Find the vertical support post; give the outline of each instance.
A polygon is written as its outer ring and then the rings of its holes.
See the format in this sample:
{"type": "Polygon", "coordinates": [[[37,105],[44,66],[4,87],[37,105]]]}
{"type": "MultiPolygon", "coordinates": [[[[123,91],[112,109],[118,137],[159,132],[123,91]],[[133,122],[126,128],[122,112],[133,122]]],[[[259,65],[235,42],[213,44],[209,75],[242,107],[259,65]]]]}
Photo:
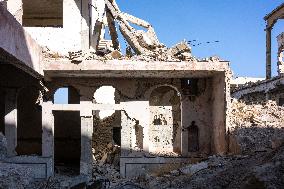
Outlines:
{"type": "Polygon", "coordinates": [[[7,154],[9,157],[16,156],[16,151],[15,151],[17,144],[17,90],[15,89],[6,89],[5,102],[5,135],[7,139],[7,154]]]}
{"type": "Polygon", "coordinates": [[[81,119],[81,150],[80,169],[80,174],[85,175],[87,176],[88,180],[92,180],[92,166],[93,162],[92,145],[93,125],[92,106],[92,102],[86,101],[82,101],[82,98],[85,98],[81,96],[81,103],[80,101],[81,107],[80,113],[81,119]]]}
{"type": "Polygon", "coordinates": [[[267,27],[266,30],[266,79],[270,79],[271,77],[271,33],[272,27],[267,27]]]}
{"type": "Polygon", "coordinates": [[[52,159],[52,164],[51,166],[47,168],[47,177],[52,176],[54,173],[54,116],[52,111],[52,107],[53,105],[52,101],[42,102],[42,146],[42,157],[47,157],[52,159]]]}
{"type": "MultiPolygon", "coordinates": [[[[186,110],[184,106],[185,104],[182,100],[181,103],[181,153],[183,157],[187,156],[188,154],[188,134],[185,129],[184,127],[187,126],[187,122],[188,122],[185,118],[186,114],[186,110]]],[[[182,97],[181,99],[183,99],[182,97]]]]}

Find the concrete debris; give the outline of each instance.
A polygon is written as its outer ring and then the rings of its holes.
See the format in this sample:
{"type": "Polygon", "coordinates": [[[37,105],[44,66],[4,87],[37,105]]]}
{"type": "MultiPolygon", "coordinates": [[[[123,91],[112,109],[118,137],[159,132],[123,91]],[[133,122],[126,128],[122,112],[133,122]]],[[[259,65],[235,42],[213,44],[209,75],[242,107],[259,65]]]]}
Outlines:
{"type": "Polygon", "coordinates": [[[7,142],[5,137],[0,131],[0,160],[4,159],[7,155],[7,142]]]}
{"type": "Polygon", "coordinates": [[[80,63],[84,60],[101,60],[103,59],[99,57],[96,53],[97,52],[89,51],[83,52],[80,50],[81,51],[73,52],[68,52],[69,56],[69,61],[70,59],[72,63],[80,63]]]}
{"type": "Polygon", "coordinates": [[[232,110],[231,123],[230,134],[234,136],[239,144],[241,148],[243,153],[249,153],[255,151],[259,151],[274,148],[280,144],[278,144],[284,137],[284,107],[279,106],[273,101],[269,101],[265,104],[261,105],[247,105],[244,103],[233,100],[232,105],[232,110]]]}
{"type": "Polygon", "coordinates": [[[284,145],[275,150],[264,152],[256,153],[249,156],[245,155],[231,156],[211,156],[204,162],[186,166],[186,167],[167,173],[158,177],[155,177],[147,175],[142,178],[137,178],[131,181],[132,182],[137,184],[144,188],[155,189],[163,189],[180,188],[184,189],[205,188],[274,188],[282,188],[284,183],[283,175],[284,171],[283,167],[284,165],[283,159],[284,157],[284,145]],[[184,174],[179,170],[190,170],[189,167],[191,168],[196,167],[193,172],[189,171],[190,174],[184,174]]]}
{"type": "Polygon", "coordinates": [[[0,162],[0,168],[1,166],[0,175],[0,188],[7,189],[23,189],[28,187],[33,181],[32,175],[32,170],[26,167],[27,166],[17,165],[19,164],[4,163],[0,162]]]}
{"type": "Polygon", "coordinates": [[[114,51],[110,53],[110,54],[112,58],[117,59],[121,58],[123,56],[121,52],[117,50],[114,51]]]}
{"type": "Polygon", "coordinates": [[[191,50],[186,41],[184,41],[182,42],[177,44],[171,48],[171,53],[175,56],[182,53],[190,53],[191,51],[191,50]]]}
{"type": "Polygon", "coordinates": [[[184,174],[188,174],[192,175],[196,173],[201,170],[208,168],[208,163],[206,162],[202,162],[197,164],[187,166],[181,169],[180,168],[180,172],[184,174]]]}

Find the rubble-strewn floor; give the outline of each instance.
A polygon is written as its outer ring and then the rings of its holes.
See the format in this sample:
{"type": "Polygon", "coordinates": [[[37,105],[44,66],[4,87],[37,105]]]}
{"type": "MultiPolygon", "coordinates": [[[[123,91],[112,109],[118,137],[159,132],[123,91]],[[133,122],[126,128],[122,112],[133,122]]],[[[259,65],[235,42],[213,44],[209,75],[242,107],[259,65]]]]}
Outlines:
{"type": "MultiPolygon", "coordinates": [[[[199,163],[190,165],[158,175],[148,175],[133,179],[126,179],[120,178],[119,169],[119,147],[111,144],[105,145],[105,149],[100,150],[94,153],[95,162],[93,166],[93,173],[94,183],[86,188],[93,189],[105,188],[120,189],[137,189],[141,188],[158,189],[181,188],[185,189],[198,188],[212,188],[217,189],[221,188],[262,189],[267,188],[276,189],[280,189],[284,188],[284,107],[280,107],[270,101],[266,104],[262,105],[248,105],[233,100],[232,107],[232,115],[230,131],[230,139],[234,138],[233,143],[240,150],[234,150],[230,153],[239,153],[238,155],[216,156],[212,156],[199,163]]],[[[29,170],[24,169],[19,165],[0,163],[0,188],[17,189],[25,188],[32,189],[58,189],[65,185],[67,186],[76,179],[74,176],[63,176],[58,174],[47,181],[35,182],[30,179],[29,174],[29,170]]],[[[6,151],[3,147],[1,151],[6,151]]]]}
{"type": "Polygon", "coordinates": [[[261,105],[247,105],[243,103],[234,100],[232,104],[232,117],[231,122],[230,133],[236,138],[237,142],[240,146],[241,153],[249,153],[257,151],[263,151],[274,148],[282,142],[284,138],[284,107],[279,106],[278,107],[274,101],[269,101],[265,104],[261,105]]]}

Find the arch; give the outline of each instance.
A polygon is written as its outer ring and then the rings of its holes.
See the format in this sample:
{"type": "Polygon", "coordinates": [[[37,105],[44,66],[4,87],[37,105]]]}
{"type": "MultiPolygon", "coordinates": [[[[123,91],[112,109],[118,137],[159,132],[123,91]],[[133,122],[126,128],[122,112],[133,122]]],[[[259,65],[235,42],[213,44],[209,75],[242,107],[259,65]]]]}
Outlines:
{"type": "Polygon", "coordinates": [[[177,88],[171,85],[159,85],[153,87],[144,95],[149,97],[148,98],[150,106],[150,115],[151,118],[150,123],[150,129],[149,134],[152,147],[151,147],[154,152],[160,151],[173,152],[180,154],[181,150],[181,97],[180,93],[177,88]]]}
{"type": "Polygon", "coordinates": [[[30,155],[32,154],[41,155],[42,137],[42,114],[41,107],[38,103],[38,99],[40,96],[40,89],[35,86],[29,86],[22,88],[18,91],[17,100],[17,111],[18,109],[17,116],[18,121],[17,130],[17,144],[16,151],[18,155],[30,155]]]}
{"type": "MultiPolygon", "coordinates": [[[[109,144],[121,145],[121,111],[109,110],[98,110],[93,113],[94,115],[94,122],[93,143],[93,147],[95,150],[95,156],[100,159],[104,153],[103,149],[109,144]]],[[[93,96],[93,104],[105,104],[112,105],[120,103],[120,97],[119,93],[117,89],[111,85],[101,85],[94,91],[93,96]]]]}
{"type": "Polygon", "coordinates": [[[74,87],[72,86],[66,86],[62,87],[59,87],[54,91],[53,96],[53,103],[56,104],[79,104],[80,102],[80,94],[78,90],[74,87]]]}
{"type": "MultiPolygon", "coordinates": [[[[95,91],[93,97],[93,103],[98,104],[119,104],[120,102],[120,100],[118,92],[115,87],[114,87],[110,85],[105,85],[98,87],[95,91]]],[[[107,110],[103,111],[99,111],[97,117],[100,117],[98,118],[103,119],[110,116],[114,114],[116,112],[113,110],[107,110]]]]}

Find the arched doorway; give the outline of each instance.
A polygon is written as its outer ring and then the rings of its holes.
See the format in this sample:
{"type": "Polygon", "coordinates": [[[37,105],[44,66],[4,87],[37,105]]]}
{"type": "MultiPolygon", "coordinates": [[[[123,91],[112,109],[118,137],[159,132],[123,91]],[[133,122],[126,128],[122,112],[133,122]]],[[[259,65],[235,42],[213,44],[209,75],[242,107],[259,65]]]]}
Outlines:
{"type": "MultiPolygon", "coordinates": [[[[62,174],[64,174],[66,170],[66,166],[68,169],[68,174],[73,173],[77,176],[80,172],[80,168],[81,146],[81,120],[79,111],[54,111],[54,158],[56,170],[57,170],[62,174]]],[[[66,86],[68,87],[63,87],[56,90],[53,100],[54,104],[80,104],[80,97],[79,92],[75,88],[71,86],[66,86]]]]}

